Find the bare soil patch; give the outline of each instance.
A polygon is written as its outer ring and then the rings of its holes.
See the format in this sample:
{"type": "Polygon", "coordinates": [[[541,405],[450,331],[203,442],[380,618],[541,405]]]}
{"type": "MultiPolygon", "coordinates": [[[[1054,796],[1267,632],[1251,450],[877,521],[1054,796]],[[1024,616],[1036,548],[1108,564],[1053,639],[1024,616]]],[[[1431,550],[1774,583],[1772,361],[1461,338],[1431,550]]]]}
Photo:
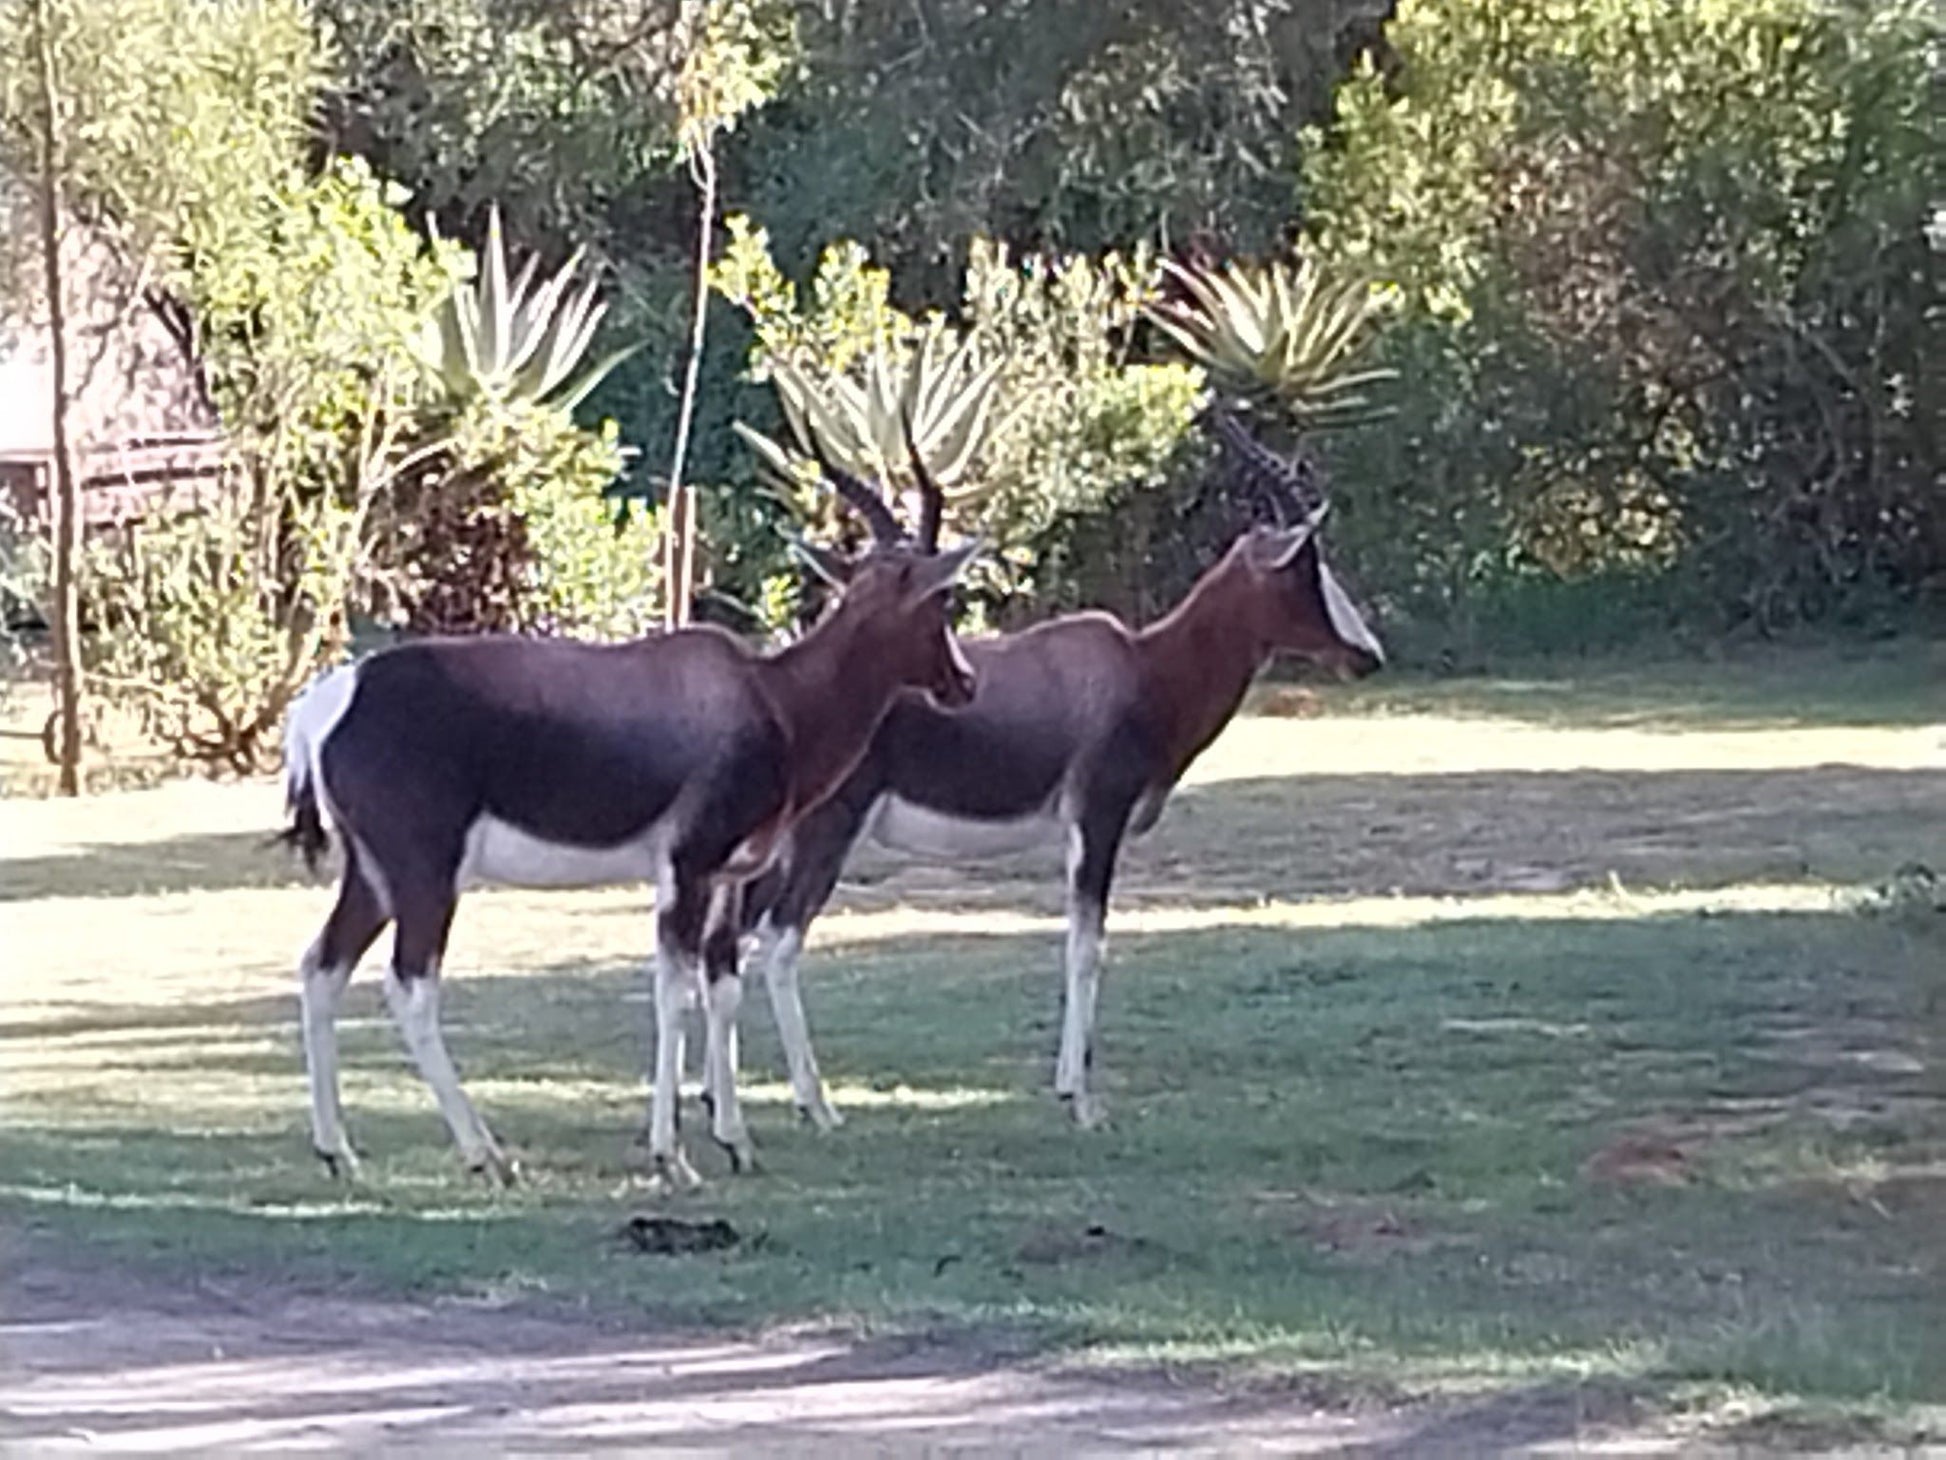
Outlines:
{"type": "MultiPolygon", "coordinates": [[[[290,1286],[256,1275],[165,1285],[122,1271],[79,1265],[15,1244],[0,1297],[0,1440],[8,1454],[316,1451],[467,1455],[629,1449],[804,1455],[923,1453],[1102,1454],[1160,1450],[1193,1453],[1406,1455],[1432,1453],[1737,1453],[1682,1424],[1650,1418],[1637,1398],[1611,1386],[1548,1385],[1480,1398],[1390,1405],[1167,1371],[1096,1375],[1025,1363],[964,1333],[880,1341],[801,1333],[743,1337],[634,1330],[610,1320],[479,1301],[412,1302],[290,1286]]],[[[1045,1260],[1070,1260],[1117,1241],[1081,1235],[1045,1260]]],[[[1796,1430],[1769,1425],[1767,1446],[1791,1449],[1796,1430]]]]}

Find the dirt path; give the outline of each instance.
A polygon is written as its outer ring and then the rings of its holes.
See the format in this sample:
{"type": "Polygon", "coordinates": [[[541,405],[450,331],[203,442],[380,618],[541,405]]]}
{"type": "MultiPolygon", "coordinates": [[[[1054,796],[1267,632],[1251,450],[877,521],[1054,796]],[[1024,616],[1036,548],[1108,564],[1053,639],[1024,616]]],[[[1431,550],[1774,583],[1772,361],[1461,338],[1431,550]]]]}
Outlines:
{"type": "Polygon", "coordinates": [[[867,1454],[936,1452],[1071,1455],[1163,1450],[1233,1454],[1624,1453],[1697,1453],[1694,1440],[1617,1428],[1627,1404],[1612,1396],[1555,1389],[1502,1396],[1482,1404],[1368,1408],[1324,1407],[1290,1391],[1235,1393],[1208,1384],[1063,1375],[965,1344],[783,1337],[758,1341],[644,1333],[482,1304],[349,1298],[237,1279],[178,1285],[13,1252],[0,1291],[0,1451],[9,1454],[309,1451],[470,1455],[629,1449],[660,1453],[867,1454]]]}

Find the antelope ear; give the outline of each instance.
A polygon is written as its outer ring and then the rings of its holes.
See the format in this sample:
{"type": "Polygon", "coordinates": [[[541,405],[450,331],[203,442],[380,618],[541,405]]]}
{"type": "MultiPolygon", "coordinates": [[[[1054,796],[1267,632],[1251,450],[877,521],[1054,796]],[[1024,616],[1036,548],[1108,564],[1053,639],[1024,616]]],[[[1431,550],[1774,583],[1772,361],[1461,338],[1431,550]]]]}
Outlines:
{"type": "Polygon", "coordinates": [[[985,546],[981,540],[971,540],[949,551],[915,560],[907,588],[906,602],[914,603],[948,588],[966,565],[985,546]]]}
{"type": "Polygon", "coordinates": [[[791,534],[786,534],[785,540],[790,551],[824,582],[833,587],[842,588],[848,584],[854,569],[854,563],[840,555],[791,534]]]}
{"type": "Polygon", "coordinates": [[[1263,574],[1282,570],[1291,564],[1315,534],[1321,512],[1311,515],[1294,527],[1263,530],[1252,534],[1246,545],[1246,556],[1251,566],[1263,574]]]}

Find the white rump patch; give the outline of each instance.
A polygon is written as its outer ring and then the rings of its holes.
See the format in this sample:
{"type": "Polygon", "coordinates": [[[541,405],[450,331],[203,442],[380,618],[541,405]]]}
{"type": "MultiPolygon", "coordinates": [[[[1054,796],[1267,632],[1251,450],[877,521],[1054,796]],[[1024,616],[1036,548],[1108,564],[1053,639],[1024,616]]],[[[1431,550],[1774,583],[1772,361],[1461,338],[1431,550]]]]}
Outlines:
{"type": "Polygon", "coordinates": [[[328,827],[338,824],[321,775],[321,755],[328,738],[351,706],[357,685],[358,665],[354,663],[333,668],[316,678],[298,695],[287,714],[284,737],[284,771],[287,793],[292,799],[307,786],[312,788],[328,827]]]}
{"type": "Polygon", "coordinates": [[[1365,651],[1381,664],[1385,662],[1385,653],[1377,638],[1331,571],[1320,552],[1318,561],[1320,586],[1332,627],[1342,641],[1365,651]]]}
{"type": "Polygon", "coordinates": [[[582,887],[656,881],[663,862],[660,828],[652,827],[639,836],[614,847],[592,848],[548,841],[493,816],[480,816],[469,830],[455,884],[459,890],[490,883],[546,888],[582,887]]]}
{"type": "Polygon", "coordinates": [[[954,817],[890,795],[880,799],[868,823],[868,835],[882,846],[914,857],[947,862],[1004,855],[1031,849],[1057,841],[1062,823],[1049,807],[1020,818],[993,820],[954,817]]]}

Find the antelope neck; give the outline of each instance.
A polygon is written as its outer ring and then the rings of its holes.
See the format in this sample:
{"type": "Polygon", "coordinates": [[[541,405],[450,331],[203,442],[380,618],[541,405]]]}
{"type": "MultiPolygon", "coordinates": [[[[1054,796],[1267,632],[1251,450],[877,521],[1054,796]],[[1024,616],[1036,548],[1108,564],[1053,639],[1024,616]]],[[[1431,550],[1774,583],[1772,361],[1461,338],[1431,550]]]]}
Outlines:
{"type": "Polygon", "coordinates": [[[1235,712],[1255,675],[1271,655],[1269,649],[1252,628],[1246,569],[1232,553],[1202,577],[1180,604],[1137,636],[1137,646],[1163,711],[1172,770],[1179,773],[1221,730],[1235,712]]]}
{"type": "Polygon", "coordinates": [[[791,742],[791,802],[795,807],[814,803],[850,773],[867,748],[873,732],[902,684],[888,666],[888,656],[871,643],[864,614],[846,614],[841,608],[802,637],[760,664],[765,684],[784,722],[791,742]]]}

